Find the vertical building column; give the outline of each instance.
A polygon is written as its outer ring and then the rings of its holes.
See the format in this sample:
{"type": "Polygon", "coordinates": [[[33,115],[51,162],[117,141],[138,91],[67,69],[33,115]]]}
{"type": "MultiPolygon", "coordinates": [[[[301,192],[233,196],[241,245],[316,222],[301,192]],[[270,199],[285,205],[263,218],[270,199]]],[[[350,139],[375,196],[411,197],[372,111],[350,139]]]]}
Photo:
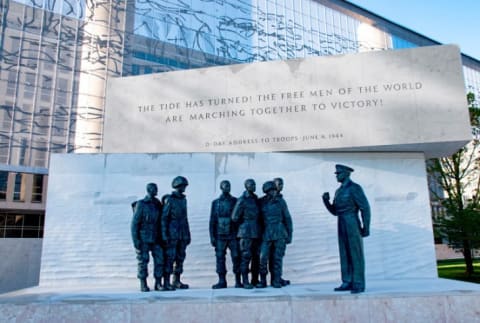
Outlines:
{"type": "Polygon", "coordinates": [[[86,15],[82,28],[83,44],[81,48],[79,74],[74,146],[74,152],[99,152],[102,144],[106,81],[110,75],[121,76],[121,68],[114,70],[108,67],[110,60],[115,59],[121,61],[123,54],[123,39],[118,50],[119,44],[115,43],[115,51],[111,50],[112,44],[112,35],[115,29],[124,28],[125,14],[125,0],[98,0],[87,2],[86,15]]]}

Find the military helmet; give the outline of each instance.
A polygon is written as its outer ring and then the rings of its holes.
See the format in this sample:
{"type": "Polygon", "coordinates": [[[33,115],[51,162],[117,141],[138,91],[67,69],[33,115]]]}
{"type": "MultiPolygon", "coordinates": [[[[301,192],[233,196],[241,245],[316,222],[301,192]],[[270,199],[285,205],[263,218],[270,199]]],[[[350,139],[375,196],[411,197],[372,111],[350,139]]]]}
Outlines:
{"type": "Polygon", "coordinates": [[[174,178],[172,182],[172,186],[173,188],[177,188],[181,186],[187,186],[189,184],[187,179],[185,177],[181,176],[178,176],[174,178]]]}
{"type": "Polygon", "coordinates": [[[262,189],[264,193],[266,193],[271,190],[276,190],[276,186],[274,182],[272,181],[267,181],[263,184],[262,189]]]}

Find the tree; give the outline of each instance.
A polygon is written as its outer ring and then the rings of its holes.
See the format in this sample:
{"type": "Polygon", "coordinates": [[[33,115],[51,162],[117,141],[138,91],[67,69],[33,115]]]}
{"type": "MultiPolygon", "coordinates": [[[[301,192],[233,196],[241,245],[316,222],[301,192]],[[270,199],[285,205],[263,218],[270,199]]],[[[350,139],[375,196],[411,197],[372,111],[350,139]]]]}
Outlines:
{"type": "Polygon", "coordinates": [[[445,215],[434,220],[435,232],[448,240],[448,244],[453,248],[462,252],[465,260],[466,268],[466,273],[469,277],[474,273],[473,260],[473,250],[480,247],[480,149],[480,110],[476,103],[474,93],[468,93],[467,98],[473,135],[472,141],[451,156],[428,160],[427,169],[431,179],[441,188],[440,192],[436,190],[431,190],[433,196],[445,209],[445,215]]]}

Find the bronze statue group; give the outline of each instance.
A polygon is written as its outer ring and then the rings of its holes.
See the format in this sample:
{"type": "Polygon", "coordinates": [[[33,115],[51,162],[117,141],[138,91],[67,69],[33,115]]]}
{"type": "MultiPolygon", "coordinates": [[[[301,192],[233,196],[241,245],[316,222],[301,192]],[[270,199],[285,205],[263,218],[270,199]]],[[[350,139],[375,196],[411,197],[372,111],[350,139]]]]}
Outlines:
{"type": "MultiPolygon", "coordinates": [[[[212,202],[209,225],[210,241],[215,250],[218,282],[211,287],[214,289],[227,288],[226,273],[226,255],[229,248],[235,276],[235,287],[248,289],[267,287],[267,275],[270,275],[270,285],[276,289],[291,284],[288,280],[282,279],[283,261],[287,245],[292,242],[293,225],[287,204],[282,195],[283,181],[280,177],[262,184],[263,196],[259,198],[255,193],[257,185],[252,178],[244,181],[245,191],[238,199],[230,194],[231,186],[229,181],[225,180],[220,183],[221,195],[212,202]]],[[[177,176],[172,181],[173,192],[162,197],[162,201],[156,198],[158,192],[157,185],[153,183],[147,184],[147,197],[132,204],[134,211],[131,227],[132,238],[138,261],[138,277],[140,281],[140,290],[146,292],[150,290],[147,284],[149,254],[151,253],[154,265],[155,290],[171,291],[177,289],[188,289],[188,285],[180,281],[187,248],[191,241],[185,193],[188,182],[185,177],[177,176]]],[[[365,265],[362,238],[369,235],[370,211],[367,199],[361,187],[349,179],[353,169],[344,165],[337,164],[335,174],[340,185],[331,204],[329,193],[324,193],[322,197],[325,205],[329,212],[338,217],[337,223],[342,283],[335,291],[349,291],[354,294],[365,292],[365,265]]]]}

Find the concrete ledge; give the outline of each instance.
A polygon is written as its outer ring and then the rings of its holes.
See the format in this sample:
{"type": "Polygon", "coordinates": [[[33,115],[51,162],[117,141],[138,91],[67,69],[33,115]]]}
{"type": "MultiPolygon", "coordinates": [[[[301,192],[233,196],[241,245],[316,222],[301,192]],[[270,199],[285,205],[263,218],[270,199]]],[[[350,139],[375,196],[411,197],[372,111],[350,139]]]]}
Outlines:
{"type": "Polygon", "coordinates": [[[369,282],[365,293],[358,295],[352,295],[348,293],[335,293],[331,290],[337,285],[333,283],[291,285],[281,289],[270,288],[249,290],[229,288],[221,290],[195,289],[171,292],[160,292],[140,293],[128,288],[90,289],[86,286],[61,290],[55,290],[39,287],[0,295],[0,322],[9,322],[178,322],[317,322],[480,322],[480,285],[442,279],[375,281],[369,282]]]}

